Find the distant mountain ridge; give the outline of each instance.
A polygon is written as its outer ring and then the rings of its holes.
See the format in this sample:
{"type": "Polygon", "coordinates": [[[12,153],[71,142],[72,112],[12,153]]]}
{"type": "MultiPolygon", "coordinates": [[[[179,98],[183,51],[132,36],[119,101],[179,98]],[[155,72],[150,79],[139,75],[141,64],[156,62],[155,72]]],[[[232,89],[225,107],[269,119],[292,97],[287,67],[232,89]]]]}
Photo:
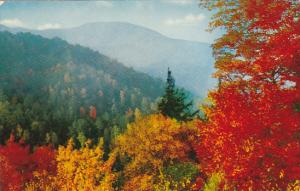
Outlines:
{"type": "Polygon", "coordinates": [[[169,38],[157,32],[150,29],[132,24],[120,22],[98,22],[85,24],[78,27],[62,29],[42,30],[44,31],[22,29],[20,28],[12,29],[7,27],[1,30],[8,30],[12,32],[27,31],[50,38],[57,37],[61,38],[73,44],[78,44],[89,47],[121,62],[128,66],[156,77],[165,78],[167,68],[170,67],[174,74],[177,84],[198,95],[205,96],[207,90],[215,85],[215,80],[210,77],[214,70],[213,63],[212,51],[209,44],[169,38]]]}

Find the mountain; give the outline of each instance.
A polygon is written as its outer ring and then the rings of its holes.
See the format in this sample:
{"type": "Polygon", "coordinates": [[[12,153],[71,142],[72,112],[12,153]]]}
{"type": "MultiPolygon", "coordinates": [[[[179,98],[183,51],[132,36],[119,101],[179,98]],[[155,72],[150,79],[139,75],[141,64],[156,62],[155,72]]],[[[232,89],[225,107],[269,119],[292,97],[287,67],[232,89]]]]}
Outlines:
{"type": "Polygon", "coordinates": [[[164,88],[161,80],[153,78],[146,74],[134,70],[96,51],[77,45],[70,45],[65,41],[58,38],[49,39],[29,33],[20,33],[14,34],[7,32],[0,32],[0,130],[1,142],[5,141],[4,135],[8,136],[12,132],[20,132],[20,136],[26,141],[33,145],[49,142],[55,145],[64,143],[70,136],[79,142],[88,138],[93,138],[97,139],[108,132],[111,136],[125,128],[126,124],[132,117],[135,108],[139,108],[144,112],[149,112],[154,106],[153,102],[163,93],[164,88]]]}
{"type": "MultiPolygon", "coordinates": [[[[86,24],[78,27],[65,29],[43,30],[44,31],[31,30],[31,32],[37,34],[50,38],[55,37],[59,37],[73,44],[79,44],[93,49],[118,60],[126,65],[155,77],[165,78],[166,74],[167,68],[170,67],[175,77],[177,84],[191,91],[197,95],[205,96],[208,89],[214,87],[215,80],[210,77],[214,70],[213,63],[212,51],[209,44],[175,39],[169,38],[157,32],[144,27],[139,26],[127,23],[117,22],[98,22],[86,24]]],[[[26,29],[17,28],[15,29],[6,29],[1,30],[9,30],[13,32],[26,31],[26,29]]]]}

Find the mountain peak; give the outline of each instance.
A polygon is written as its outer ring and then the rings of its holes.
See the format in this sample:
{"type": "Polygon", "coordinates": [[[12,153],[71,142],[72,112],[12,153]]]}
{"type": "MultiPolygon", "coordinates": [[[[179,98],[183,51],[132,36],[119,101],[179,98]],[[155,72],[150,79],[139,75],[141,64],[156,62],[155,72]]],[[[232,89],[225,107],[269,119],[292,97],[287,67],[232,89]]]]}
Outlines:
{"type": "Polygon", "coordinates": [[[127,22],[111,21],[113,22],[96,22],[86,23],[82,25],[75,27],[74,27],[70,29],[77,30],[85,30],[92,29],[93,31],[97,30],[103,32],[106,30],[109,30],[114,32],[117,33],[142,33],[149,35],[160,37],[164,37],[167,38],[167,37],[160,33],[156,31],[146,27],[137,25],[127,22]]]}
{"type": "Polygon", "coordinates": [[[168,66],[172,69],[178,85],[184,87],[197,95],[205,96],[208,89],[214,87],[215,80],[210,77],[214,71],[213,64],[212,50],[210,44],[169,38],[155,31],[145,27],[123,22],[95,22],[81,25],[77,27],[65,29],[56,29],[40,31],[32,31],[32,33],[38,34],[48,38],[59,37],[73,44],[79,44],[98,51],[110,57],[118,60],[128,66],[132,67],[137,70],[151,75],[155,77],[164,78],[168,66]]]}

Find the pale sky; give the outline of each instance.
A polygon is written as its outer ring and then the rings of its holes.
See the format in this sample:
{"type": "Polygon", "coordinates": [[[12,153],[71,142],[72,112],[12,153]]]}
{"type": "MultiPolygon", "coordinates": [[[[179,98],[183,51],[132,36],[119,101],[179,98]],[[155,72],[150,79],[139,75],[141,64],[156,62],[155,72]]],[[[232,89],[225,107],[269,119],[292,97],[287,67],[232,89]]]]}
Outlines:
{"type": "Polygon", "coordinates": [[[42,30],[53,28],[65,28],[78,26],[89,22],[106,21],[104,22],[115,21],[128,22],[134,24],[143,26],[154,30],[172,38],[211,43],[220,34],[216,32],[212,33],[206,32],[211,14],[207,11],[199,7],[197,0],[144,0],[140,1],[126,0],[121,1],[26,1],[18,2],[14,1],[0,2],[0,24],[12,27],[22,27],[42,30]]]}

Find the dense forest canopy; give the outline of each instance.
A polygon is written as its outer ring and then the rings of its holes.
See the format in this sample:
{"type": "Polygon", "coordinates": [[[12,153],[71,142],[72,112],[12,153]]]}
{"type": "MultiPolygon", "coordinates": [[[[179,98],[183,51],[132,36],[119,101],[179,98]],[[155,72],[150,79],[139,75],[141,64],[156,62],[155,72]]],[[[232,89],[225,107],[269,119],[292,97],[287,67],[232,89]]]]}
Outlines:
{"type": "Polygon", "coordinates": [[[142,112],[147,113],[154,109],[153,104],[163,91],[163,84],[160,80],[154,79],[145,74],[137,72],[93,50],[76,45],[70,45],[64,41],[57,38],[51,40],[27,33],[12,34],[7,32],[0,32],[0,52],[1,68],[0,72],[1,106],[1,144],[5,143],[11,133],[16,134],[17,139],[23,138],[25,142],[33,145],[50,143],[56,145],[65,143],[68,138],[72,137],[76,140],[83,142],[88,138],[92,138],[97,142],[98,137],[103,135],[106,130],[110,134],[117,134],[123,131],[127,124],[132,118],[135,108],[139,108],[142,112]],[[93,111],[95,116],[89,116],[93,111]]]}

